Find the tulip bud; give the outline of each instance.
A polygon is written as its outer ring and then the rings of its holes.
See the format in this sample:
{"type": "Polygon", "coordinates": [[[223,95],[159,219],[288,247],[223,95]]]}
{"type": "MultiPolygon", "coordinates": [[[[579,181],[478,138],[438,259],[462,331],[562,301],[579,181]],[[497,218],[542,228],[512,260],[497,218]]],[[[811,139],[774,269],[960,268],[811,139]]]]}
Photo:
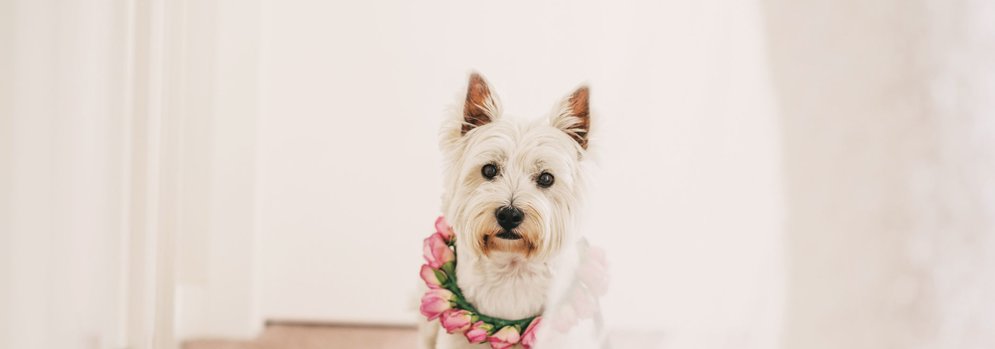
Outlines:
{"type": "Polygon", "coordinates": [[[437,318],[445,311],[451,308],[451,301],[454,296],[451,292],[445,289],[429,289],[421,299],[420,312],[430,320],[437,318]]]}

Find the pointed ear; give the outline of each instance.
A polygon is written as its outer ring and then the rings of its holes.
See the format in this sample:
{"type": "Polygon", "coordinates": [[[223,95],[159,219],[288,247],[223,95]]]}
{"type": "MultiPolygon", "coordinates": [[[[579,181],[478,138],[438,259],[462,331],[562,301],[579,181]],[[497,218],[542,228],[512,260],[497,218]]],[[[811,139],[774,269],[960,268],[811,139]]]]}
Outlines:
{"type": "Polygon", "coordinates": [[[563,101],[551,121],[552,125],[563,131],[577,142],[582,148],[586,150],[588,146],[588,136],[590,128],[589,93],[589,88],[586,86],[582,86],[575,91],[563,101]]]}
{"type": "Polygon", "coordinates": [[[486,82],[480,74],[475,72],[470,75],[468,84],[463,112],[463,117],[461,131],[461,135],[464,135],[471,130],[477,127],[482,126],[495,120],[500,115],[500,108],[497,99],[486,82]]]}

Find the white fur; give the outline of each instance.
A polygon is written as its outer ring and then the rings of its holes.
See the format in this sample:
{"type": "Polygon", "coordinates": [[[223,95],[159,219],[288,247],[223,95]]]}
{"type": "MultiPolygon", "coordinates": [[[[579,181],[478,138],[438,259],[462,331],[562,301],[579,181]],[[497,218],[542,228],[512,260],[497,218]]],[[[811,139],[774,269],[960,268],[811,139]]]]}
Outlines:
{"type": "MultiPolygon", "coordinates": [[[[577,236],[575,226],[584,185],[585,151],[568,133],[576,131],[577,118],[571,115],[566,100],[558,104],[549,117],[532,120],[520,120],[501,115],[501,107],[494,95],[482,106],[491,118],[491,122],[474,128],[464,135],[461,131],[464,122],[462,104],[443,128],[441,147],[445,157],[443,206],[442,211],[457,235],[457,274],[458,284],[466,297],[482,314],[508,319],[517,319],[540,315],[546,306],[555,268],[560,263],[564,246],[573,246],[577,236]],[[494,214],[499,207],[510,205],[520,208],[525,214],[525,219],[517,231],[535,246],[531,253],[486,250],[481,238],[500,230],[494,214]],[[535,178],[544,171],[553,174],[555,181],[550,188],[541,188],[536,183],[535,178]],[[497,164],[500,174],[491,181],[482,176],[481,168],[487,164],[497,164]]],[[[421,331],[426,348],[489,348],[488,344],[470,345],[461,333],[447,335],[436,320],[423,325],[430,327],[421,331]]]]}

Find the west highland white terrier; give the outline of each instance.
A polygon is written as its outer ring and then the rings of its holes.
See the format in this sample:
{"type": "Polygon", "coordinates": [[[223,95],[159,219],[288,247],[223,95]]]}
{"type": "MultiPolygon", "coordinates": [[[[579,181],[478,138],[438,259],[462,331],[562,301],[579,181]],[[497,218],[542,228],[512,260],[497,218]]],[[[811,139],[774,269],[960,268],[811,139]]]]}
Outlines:
{"type": "MultiPolygon", "coordinates": [[[[501,104],[489,85],[479,74],[473,73],[469,79],[464,103],[443,126],[441,144],[445,162],[441,222],[448,225],[450,240],[435,238],[436,247],[426,238],[426,259],[437,259],[436,264],[423,266],[422,276],[431,288],[422,301],[422,312],[431,320],[422,324],[421,334],[423,347],[437,349],[464,348],[531,348],[535,342],[535,329],[552,302],[562,302],[565,296],[553,294],[553,289],[570,290],[571,277],[557,281],[557,270],[583,268],[577,227],[587,164],[591,118],[588,87],[582,86],[560,101],[546,118],[520,120],[502,115],[501,104]],[[444,258],[453,258],[453,265],[447,274],[444,258]],[[443,249],[447,240],[450,249],[443,249]],[[450,281],[449,291],[443,288],[450,281]]],[[[572,316],[583,311],[574,303],[572,316]]],[[[446,236],[446,227],[437,228],[446,236]]]]}

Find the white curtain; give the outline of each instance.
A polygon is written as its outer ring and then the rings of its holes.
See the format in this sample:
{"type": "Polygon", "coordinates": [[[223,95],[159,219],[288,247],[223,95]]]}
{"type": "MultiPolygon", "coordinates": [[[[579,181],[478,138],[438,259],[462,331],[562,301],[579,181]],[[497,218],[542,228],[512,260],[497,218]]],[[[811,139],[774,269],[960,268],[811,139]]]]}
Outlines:
{"type": "MultiPolygon", "coordinates": [[[[230,264],[250,265],[251,239],[244,241],[220,263],[213,257],[224,245],[215,234],[208,234],[201,213],[211,214],[210,228],[252,223],[231,222],[232,211],[248,211],[243,181],[221,181],[205,173],[231,177],[231,171],[244,172],[249,163],[241,147],[214,146],[212,140],[228,141],[252,132],[244,127],[228,127],[238,131],[210,132],[219,115],[250,115],[227,101],[241,100],[247,89],[229,88],[218,94],[213,90],[245,83],[236,64],[215,65],[212,46],[224,47],[226,60],[246,47],[241,35],[230,41],[233,22],[214,13],[220,2],[137,0],[76,1],[0,1],[0,68],[4,76],[0,85],[0,256],[0,348],[174,348],[179,334],[248,336],[256,327],[247,298],[249,274],[230,264]],[[192,313],[206,320],[178,322],[192,313]],[[225,207],[212,210],[211,202],[225,207]],[[210,282],[213,289],[201,291],[210,282]]],[[[254,14],[257,10],[252,6],[232,8],[254,14]]]]}
{"type": "Polygon", "coordinates": [[[127,278],[129,257],[126,247],[131,202],[130,139],[128,97],[127,23],[122,2],[0,1],[0,132],[0,256],[0,348],[106,348],[123,346],[127,335],[123,320],[128,306],[127,278]]]}
{"type": "Polygon", "coordinates": [[[989,348],[995,343],[995,256],[995,64],[995,3],[988,1],[792,1],[770,0],[764,2],[772,75],[779,102],[788,211],[785,238],[788,274],[782,346],[791,348],[989,348]]]}

